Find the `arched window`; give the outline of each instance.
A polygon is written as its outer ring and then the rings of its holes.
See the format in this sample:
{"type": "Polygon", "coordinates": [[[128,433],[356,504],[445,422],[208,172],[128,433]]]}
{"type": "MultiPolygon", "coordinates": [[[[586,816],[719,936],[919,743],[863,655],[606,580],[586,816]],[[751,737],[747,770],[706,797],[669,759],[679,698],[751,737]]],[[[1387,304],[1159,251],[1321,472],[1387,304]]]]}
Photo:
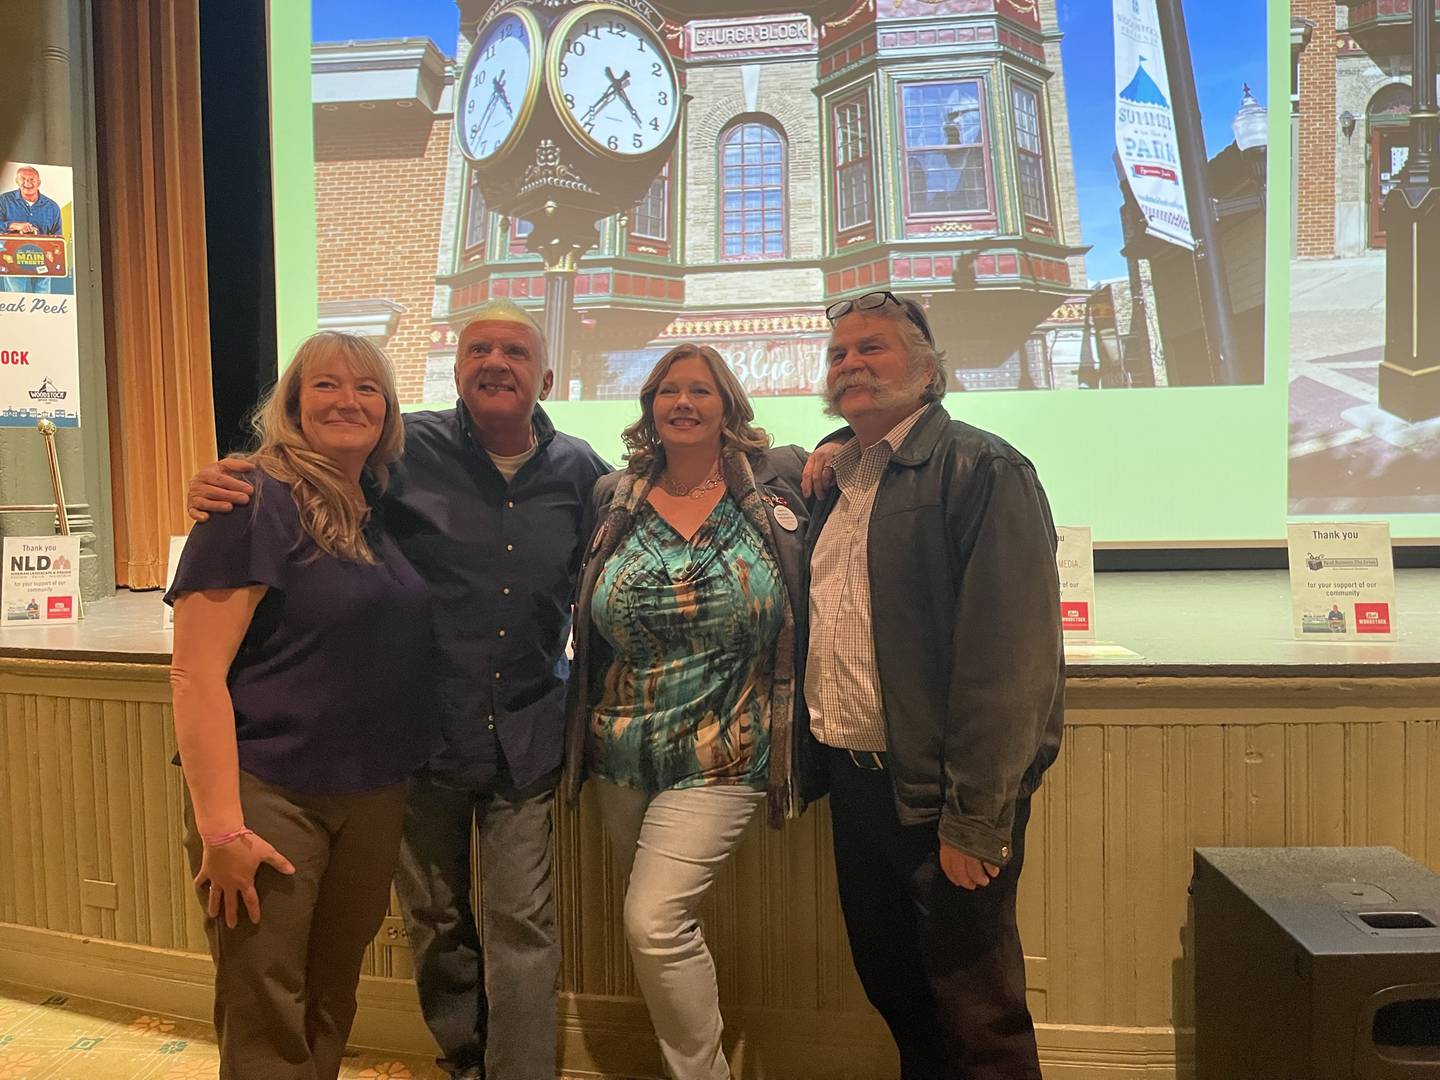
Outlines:
{"type": "Polygon", "coordinates": [[[724,260],[751,260],[783,258],[786,252],[786,146],[783,136],[777,128],[761,120],[747,120],[734,125],[723,134],[720,142],[722,201],[721,255],[724,260]]]}
{"type": "Polygon", "coordinates": [[[1409,116],[1412,100],[1412,90],[1410,84],[1401,82],[1386,85],[1376,92],[1368,104],[1366,111],[1368,116],[1409,116]]]}

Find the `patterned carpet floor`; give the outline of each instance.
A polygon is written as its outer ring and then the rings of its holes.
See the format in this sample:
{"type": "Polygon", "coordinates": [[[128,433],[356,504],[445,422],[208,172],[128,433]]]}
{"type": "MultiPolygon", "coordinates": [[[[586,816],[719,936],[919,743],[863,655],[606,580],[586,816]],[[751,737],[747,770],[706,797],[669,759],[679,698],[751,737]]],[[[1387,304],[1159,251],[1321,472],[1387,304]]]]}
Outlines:
{"type": "MultiPolygon", "coordinates": [[[[213,1029],[208,1025],[84,999],[0,984],[0,1080],[213,1080],[217,1074],[217,1053],[213,1029]]],[[[343,1080],[445,1080],[431,1059],[405,1055],[363,1053],[347,1058],[341,1074],[343,1080]]]]}

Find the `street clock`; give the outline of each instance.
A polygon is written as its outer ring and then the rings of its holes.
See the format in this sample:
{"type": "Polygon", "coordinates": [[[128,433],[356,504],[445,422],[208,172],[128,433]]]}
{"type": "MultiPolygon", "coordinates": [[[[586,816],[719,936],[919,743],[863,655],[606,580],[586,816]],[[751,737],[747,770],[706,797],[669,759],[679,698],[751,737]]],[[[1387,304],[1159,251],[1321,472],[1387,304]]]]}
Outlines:
{"type": "Polygon", "coordinates": [[[459,145],[466,157],[478,163],[497,160],[514,148],[532,115],[540,92],[542,61],[542,33],[537,20],[525,9],[511,9],[499,15],[486,26],[468,56],[458,91],[455,128],[459,145]]]}
{"type": "Polygon", "coordinates": [[[632,12],[609,3],[585,4],[561,18],[550,37],[546,67],[546,81],[552,102],[569,133],[582,145],[603,157],[620,158],[642,157],[668,147],[680,114],[680,90],[675,70],[660,36],[632,12]]]}

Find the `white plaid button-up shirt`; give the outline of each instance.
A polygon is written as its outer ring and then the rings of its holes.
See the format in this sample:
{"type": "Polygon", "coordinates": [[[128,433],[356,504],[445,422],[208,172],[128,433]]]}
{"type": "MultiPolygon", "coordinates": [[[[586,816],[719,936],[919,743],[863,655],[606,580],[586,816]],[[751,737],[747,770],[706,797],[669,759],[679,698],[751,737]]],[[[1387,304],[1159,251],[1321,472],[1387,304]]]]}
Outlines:
{"type": "Polygon", "coordinates": [[[817,540],[812,556],[809,601],[809,642],[805,680],[805,693],[813,735],[822,743],[849,750],[882,752],[888,749],[871,621],[870,586],[868,571],[868,526],[881,479],[891,457],[924,412],[924,406],[896,425],[883,439],[864,450],[854,437],[831,460],[840,495],[817,540]]]}

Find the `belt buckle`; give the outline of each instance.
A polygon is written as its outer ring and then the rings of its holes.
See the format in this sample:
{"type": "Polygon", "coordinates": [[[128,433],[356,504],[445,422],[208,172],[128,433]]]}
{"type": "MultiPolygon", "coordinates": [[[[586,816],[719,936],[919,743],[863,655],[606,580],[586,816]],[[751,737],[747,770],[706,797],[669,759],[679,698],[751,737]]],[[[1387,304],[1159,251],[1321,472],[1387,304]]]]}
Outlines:
{"type": "Polygon", "coordinates": [[[851,749],[846,750],[854,766],[865,771],[883,771],[885,767],[884,763],[879,753],[871,751],[858,751],[851,749]]]}

